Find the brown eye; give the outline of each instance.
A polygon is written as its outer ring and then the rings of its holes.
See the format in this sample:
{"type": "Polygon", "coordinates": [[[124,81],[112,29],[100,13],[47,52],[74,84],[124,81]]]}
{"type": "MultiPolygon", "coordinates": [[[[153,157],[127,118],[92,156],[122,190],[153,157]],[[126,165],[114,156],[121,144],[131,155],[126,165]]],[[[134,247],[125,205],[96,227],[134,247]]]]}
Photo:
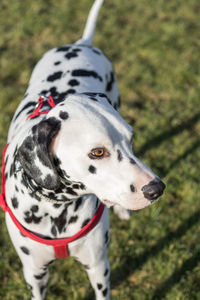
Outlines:
{"type": "Polygon", "coordinates": [[[106,157],[110,156],[109,155],[108,150],[107,152],[105,148],[94,148],[96,149],[92,149],[88,156],[90,157],[88,158],[95,159],[100,159],[106,157]]]}

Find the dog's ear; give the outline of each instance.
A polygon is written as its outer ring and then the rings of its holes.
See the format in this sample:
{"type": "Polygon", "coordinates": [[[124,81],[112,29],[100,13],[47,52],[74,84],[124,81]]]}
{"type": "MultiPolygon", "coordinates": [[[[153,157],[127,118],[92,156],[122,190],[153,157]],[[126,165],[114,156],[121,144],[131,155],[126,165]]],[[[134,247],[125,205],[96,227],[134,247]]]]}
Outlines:
{"type": "Polygon", "coordinates": [[[38,185],[50,190],[54,190],[58,188],[60,184],[60,180],[53,161],[53,156],[51,152],[51,145],[54,138],[58,133],[60,129],[61,125],[61,121],[53,117],[47,119],[42,121],[33,127],[30,135],[24,141],[20,147],[18,151],[18,158],[22,166],[22,167],[29,177],[33,179],[38,185]]]}

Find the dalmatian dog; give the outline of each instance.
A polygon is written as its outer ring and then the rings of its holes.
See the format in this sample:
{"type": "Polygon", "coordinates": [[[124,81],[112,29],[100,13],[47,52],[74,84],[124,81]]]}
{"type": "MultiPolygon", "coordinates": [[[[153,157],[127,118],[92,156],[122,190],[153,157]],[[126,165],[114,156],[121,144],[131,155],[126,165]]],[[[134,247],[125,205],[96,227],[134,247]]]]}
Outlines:
{"type": "MultiPolygon", "coordinates": [[[[101,218],[94,228],[84,236],[68,244],[69,253],[84,265],[97,300],[109,299],[109,276],[110,270],[107,254],[109,239],[109,222],[108,207],[114,206],[116,212],[123,218],[128,218],[128,211],[141,209],[150,205],[160,197],[165,187],[164,183],[143,163],[132,152],[132,129],[122,118],[119,113],[120,100],[115,74],[111,63],[102,51],[92,46],[97,17],[103,0],[96,0],[91,9],[82,38],[75,43],[52,49],[45,54],[37,64],[33,71],[27,91],[12,120],[8,136],[8,146],[5,156],[5,191],[7,204],[18,221],[27,231],[47,240],[56,239],[61,239],[73,236],[91,221],[101,203],[105,205],[101,218]],[[43,99],[39,114],[33,115],[36,110],[37,99],[43,99]],[[47,100],[50,95],[55,105],[50,106],[47,100]]],[[[54,250],[52,246],[43,244],[25,236],[16,226],[10,216],[6,212],[6,222],[11,239],[23,265],[23,270],[25,279],[32,292],[32,299],[40,300],[45,298],[49,274],[48,265],[56,259],[54,250]]]]}

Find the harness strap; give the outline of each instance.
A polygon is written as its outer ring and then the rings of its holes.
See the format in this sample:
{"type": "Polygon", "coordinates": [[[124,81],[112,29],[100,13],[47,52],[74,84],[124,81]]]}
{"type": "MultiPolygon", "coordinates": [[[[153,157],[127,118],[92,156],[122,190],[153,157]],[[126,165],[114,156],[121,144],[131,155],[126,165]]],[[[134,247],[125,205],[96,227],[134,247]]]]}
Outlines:
{"type": "Polygon", "coordinates": [[[53,246],[56,259],[57,258],[64,258],[68,256],[69,256],[68,244],[86,235],[96,226],[100,219],[103,213],[105,207],[103,203],[101,203],[98,209],[93,217],[90,222],[86,225],[77,233],[73,236],[67,238],[59,239],[46,239],[30,231],[23,226],[16,218],[9,207],[8,206],[6,202],[5,189],[6,178],[5,173],[5,156],[8,145],[9,144],[7,144],[3,151],[2,162],[2,194],[0,194],[0,206],[4,212],[8,212],[12,220],[21,233],[27,237],[37,242],[47,245],[53,246]]]}
{"type": "Polygon", "coordinates": [[[51,107],[51,108],[55,107],[55,104],[53,98],[50,96],[42,96],[37,100],[38,104],[37,103],[36,107],[33,113],[29,115],[26,119],[27,120],[43,114],[47,114],[50,110],[51,109],[41,112],[40,111],[40,110],[44,103],[44,100],[46,100],[49,104],[51,107]]]}

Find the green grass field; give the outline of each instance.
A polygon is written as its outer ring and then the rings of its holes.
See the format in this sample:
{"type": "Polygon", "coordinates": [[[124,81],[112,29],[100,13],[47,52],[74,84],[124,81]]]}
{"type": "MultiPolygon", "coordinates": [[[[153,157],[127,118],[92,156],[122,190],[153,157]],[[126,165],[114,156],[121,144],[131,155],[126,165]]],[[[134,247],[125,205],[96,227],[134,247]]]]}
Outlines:
{"type": "MultiPolygon", "coordinates": [[[[134,212],[129,222],[120,221],[111,211],[111,241],[109,255],[111,266],[111,299],[116,300],[196,300],[200,299],[200,160],[200,25],[199,17],[200,11],[200,0],[150,0],[106,0],[99,17],[94,44],[103,50],[115,66],[122,97],[122,115],[133,127],[135,132],[133,145],[135,153],[157,173],[161,176],[167,186],[165,194],[158,203],[141,211],[134,212]]],[[[92,0],[31,0],[1,0],[0,7],[0,70],[0,148],[1,152],[6,142],[7,132],[12,116],[26,89],[32,69],[44,52],[53,47],[73,42],[80,38],[92,0]]],[[[51,274],[47,299],[91,300],[95,299],[84,269],[80,264],[70,258],[65,260],[57,260],[50,268],[51,274]]],[[[10,241],[4,222],[4,213],[0,211],[0,300],[26,300],[31,298],[23,278],[21,264],[10,241]]]]}

